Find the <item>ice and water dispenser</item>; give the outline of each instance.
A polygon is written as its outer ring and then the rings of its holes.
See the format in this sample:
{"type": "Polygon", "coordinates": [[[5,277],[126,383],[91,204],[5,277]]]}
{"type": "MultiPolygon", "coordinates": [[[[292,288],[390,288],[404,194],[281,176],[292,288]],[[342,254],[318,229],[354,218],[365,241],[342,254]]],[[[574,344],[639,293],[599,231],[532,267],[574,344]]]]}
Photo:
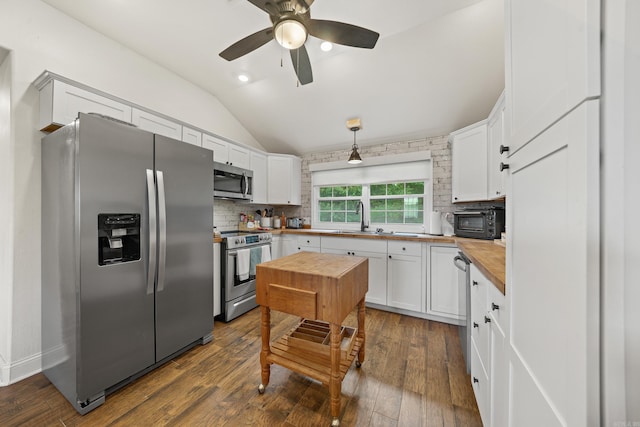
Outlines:
{"type": "Polygon", "coordinates": [[[99,265],[110,265],[124,262],[140,260],[140,214],[134,213],[128,214],[98,214],[99,261],[99,265]]]}

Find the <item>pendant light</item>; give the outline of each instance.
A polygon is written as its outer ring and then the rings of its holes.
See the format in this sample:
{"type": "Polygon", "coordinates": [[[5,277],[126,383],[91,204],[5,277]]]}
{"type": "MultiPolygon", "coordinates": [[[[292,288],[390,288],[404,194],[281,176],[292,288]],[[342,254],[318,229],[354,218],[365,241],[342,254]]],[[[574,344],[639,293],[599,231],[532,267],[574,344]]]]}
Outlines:
{"type": "Polygon", "coordinates": [[[348,160],[348,164],[361,164],[362,160],[358,152],[358,147],[356,141],[356,132],[361,129],[361,124],[360,119],[352,119],[347,121],[347,126],[353,133],[354,140],[352,147],[352,151],[348,160]]]}

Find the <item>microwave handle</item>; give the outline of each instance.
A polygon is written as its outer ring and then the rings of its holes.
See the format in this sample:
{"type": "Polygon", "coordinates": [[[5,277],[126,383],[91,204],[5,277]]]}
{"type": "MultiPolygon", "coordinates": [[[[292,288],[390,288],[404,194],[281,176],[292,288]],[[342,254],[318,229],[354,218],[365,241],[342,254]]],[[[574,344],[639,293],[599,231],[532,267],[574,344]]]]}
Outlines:
{"type": "Polygon", "coordinates": [[[243,195],[243,197],[246,197],[248,192],[248,188],[246,175],[243,171],[241,181],[241,191],[243,195]]]}

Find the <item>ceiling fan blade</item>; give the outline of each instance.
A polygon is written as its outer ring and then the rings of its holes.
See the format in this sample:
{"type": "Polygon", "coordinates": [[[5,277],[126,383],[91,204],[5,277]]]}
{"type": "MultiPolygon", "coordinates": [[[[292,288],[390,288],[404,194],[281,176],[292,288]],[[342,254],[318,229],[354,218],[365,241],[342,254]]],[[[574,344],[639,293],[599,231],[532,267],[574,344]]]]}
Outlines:
{"type": "Polygon", "coordinates": [[[229,61],[236,59],[262,46],[273,39],[273,30],[271,26],[246,37],[233,44],[219,54],[223,58],[229,61]]]}
{"type": "Polygon", "coordinates": [[[296,72],[299,81],[301,85],[304,85],[313,82],[313,78],[311,66],[308,54],[306,49],[303,44],[301,47],[295,50],[290,50],[290,54],[294,68],[296,72]]]}
{"type": "Polygon", "coordinates": [[[249,2],[253,4],[257,7],[266,12],[270,15],[274,16],[278,14],[278,7],[272,1],[268,0],[248,0],[249,2]]]}
{"type": "Polygon", "coordinates": [[[355,47],[372,49],[375,45],[379,37],[379,33],[360,27],[353,25],[335,21],[323,20],[309,19],[307,26],[310,34],[320,39],[339,44],[355,47]]]}

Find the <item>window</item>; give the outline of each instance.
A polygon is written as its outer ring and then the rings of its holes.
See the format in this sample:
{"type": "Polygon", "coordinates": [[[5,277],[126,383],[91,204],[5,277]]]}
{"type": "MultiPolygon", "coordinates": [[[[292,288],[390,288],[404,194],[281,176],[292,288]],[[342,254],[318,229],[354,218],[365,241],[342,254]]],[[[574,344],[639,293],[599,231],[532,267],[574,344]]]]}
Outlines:
{"type": "Polygon", "coordinates": [[[392,182],[350,186],[346,185],[320,186],[318,190],[317,204],[318,220],[321,225],[337,227],[341,224],[358,224],[361,220],[359,209],[360,200],[368,210],[368,220],[372,225],[379,226],[390,224],[399,225],[424,224],[425,199],[425,180],[420,181],[392,182]]]}
{"type": "Polygon", "coordinates": [[[424,220],[424,195],[425,185],[424,181],[407,182],[374,184],[370,186],[370,219],[371,223],[380,224],[423,224],[424,220]]]}
{"type": "Polygon", "coordinates": [[[356,212],[362,195],[362,185],[357,186],[334,186],[320,187],[319,204],[318,202],[319,221],[324,222],[349,223],[356,223],[360,222],[360,214],[356,212]]]}
{"type": "Polygon", "coordinates": [[[364,208],[363,221],[371,231],[381,227],[386,231],[424,232],[425,223],[432,208],[432,166],[429,152],[413,152],[368,159],[368,165],[359,167],[347,166],[345,162],[320,163],[310,166],[312,186],[311,221],[314,228],[349,230],[359,229],[362,214],[359,208],[361,201],[364,208]]]}

